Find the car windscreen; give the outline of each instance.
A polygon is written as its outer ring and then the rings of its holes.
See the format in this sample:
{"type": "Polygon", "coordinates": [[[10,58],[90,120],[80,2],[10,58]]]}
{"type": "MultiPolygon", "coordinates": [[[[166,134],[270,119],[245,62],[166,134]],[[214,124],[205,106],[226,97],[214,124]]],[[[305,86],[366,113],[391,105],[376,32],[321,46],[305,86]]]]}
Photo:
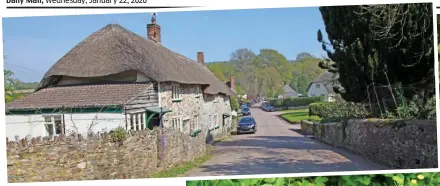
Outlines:
{"type": "Polygon", "coordinates": [[[243,108],[242,111],[244,112],[248,112],[249,110],[249,108],[243,108]]]}
{"type": "Polygon", "coordinates": [[[249,117],[245,118],[240,119],[240,123],[248,123],[253,121],[253,119],[249,117]]]}

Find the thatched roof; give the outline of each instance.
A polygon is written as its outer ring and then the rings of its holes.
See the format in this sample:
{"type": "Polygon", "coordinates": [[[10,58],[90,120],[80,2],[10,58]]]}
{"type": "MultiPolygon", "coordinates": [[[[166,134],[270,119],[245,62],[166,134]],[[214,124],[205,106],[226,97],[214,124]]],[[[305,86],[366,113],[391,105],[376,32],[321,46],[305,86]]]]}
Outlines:
{"type": "Polygon", "coordinates": [[[284,89],[284,96],[291,97],[298,97],[298,93],[292,88],[287,84],[286,84],[283,89],[284,89]]]}
{"type": "Polygon", "coordinates": [[[100,107],[112,105],[124,105],[148,89],[153,84],[139,83],[134,83],[128,84],[111,84],[89,85],[66,86],[58,87],[51,87],[42,89],[27,96],[22,99],[14,101],[6,106],[7,110],[24,109],[35,109],[58,108],[63,108],[61,107],[69,108],[92,107],[100,107]]]}
{"type": "Polygon", "coordinates": [[[323,73],[313,80],[312,83],[324,82],[336,80],[338,79],[338,76],[335,74],[327,71],[323,73]]]}
{"type": "Polygon", "coordinates": [[[89,36],[77,45],[66,54],[50,68],[43,78],[38,89],[49,87],[62,76],[83,77],[100,77],[119,73],[130,70],[142,72],[154,80],[160,82],[176,82],[184,84],[197,84],[206,85],[205,93],[212,94],[216,94],[221,93],[230,95],[230,90],[205,67],[201,64],[187,58],[166,48],[160,44],[146,39],[116,24],[110,24],[89,36]]]}
{"type": "Polygon", "coordinates": [[[324,86],[330,94],[334,94],[335,93],[333,89],[333,88],[338,82],[338,75],[327,71],[325,72],[316,78],[312,81],[307,89],[308,91],[310,87],[313,83],[320,83],[324,85],[324,86]]]}

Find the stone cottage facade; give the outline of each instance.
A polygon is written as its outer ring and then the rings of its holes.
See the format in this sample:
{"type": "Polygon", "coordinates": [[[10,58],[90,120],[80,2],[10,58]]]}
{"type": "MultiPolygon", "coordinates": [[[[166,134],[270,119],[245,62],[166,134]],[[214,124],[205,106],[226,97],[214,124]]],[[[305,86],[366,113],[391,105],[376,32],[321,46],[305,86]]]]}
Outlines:
{"type": "Polygon", "coordinates": [[[118,25],[110,24],[89,36],[72,49],[51,67],[41,81],[35,92],[20,100],[14,101],[6,106],[6,118],[7,134],[9,138],[30,136],[35,137],[65,134],[72,130],[77,133],[86,134],[90,132],[110,131],[118,127],[122,127],[127,130],[143,130],[147,128],[160,127],[172,128],[188,134],[198,131],[219,134],[231,125],[231,110],[229,98],[232,94],[231,89],[218,79],[204,64],[203,52],[197,52],[197,62],[189,59],[164,47],[161,43],[161,29],[153,16],[152,23],[147,25],[147,39],[140,36],[118,25]]]}

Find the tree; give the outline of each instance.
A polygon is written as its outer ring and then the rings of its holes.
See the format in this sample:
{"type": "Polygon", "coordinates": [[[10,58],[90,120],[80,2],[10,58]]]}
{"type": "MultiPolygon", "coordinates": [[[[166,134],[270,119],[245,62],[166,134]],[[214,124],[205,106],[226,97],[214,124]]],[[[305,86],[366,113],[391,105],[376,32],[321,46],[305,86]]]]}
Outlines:
{"type": "Polygon", "coordinates": [[[12,77],[13,76],[13,72],[10,70],[4,70],[4,82],[5,98],[5,102],[7,103],[11,103],[9,102],[13,101],[14,97],[15,86],[15,82],[12,77]]]}
{"type": "Polygon", "coordinates": [[[302,52],[297,55],[296,60],[300,60],[306,58],[314,58],[314,56],[309,53],[305,52],[302,52]]]}
{"type": "MultiPolygon", "coordinates": [[[[404,4],[353,6],[344,6],[320,7],[320,9],[328,37],[328,42],[323,38],[321,30],[318,30],[318,40],[322,45],[323,50],[327,52],[328,58],[318,65],[322,68],[338,74],[340,86],[334,88],[335,92],[339,93],[345,100],[359,102],[363,101],[367,96],[367,86],[380,84],[387,85],[401,84],[405,85],[418,84],[416,88],[427,92],[426,85],[434,82],[433,75],[434,60],[432,14],[432,3],[420,3],[418,4],[404,4]]],[[[406,97],[411,98],[414,91],[404,93],[406,97]]]]}

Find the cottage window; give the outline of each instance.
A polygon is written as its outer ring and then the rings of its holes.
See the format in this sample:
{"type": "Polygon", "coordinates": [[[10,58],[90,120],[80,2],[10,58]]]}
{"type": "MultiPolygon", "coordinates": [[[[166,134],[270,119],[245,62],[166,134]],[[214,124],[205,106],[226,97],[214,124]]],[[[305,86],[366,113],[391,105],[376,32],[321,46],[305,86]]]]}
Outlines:
{"type": "Polygon", "coordinates": [[[316,84],[316,88],[320,88],[320,84],[316,84]]]}
{"type": "Polygon", "coordinates": [[[209,129],[212,129],[213,127],[213,120],[211,115],[209,115],[209,121],[208,119],[209,125],[209,129]]]}
{"type": "Polygon", "coordinates": [[[214,114],[213,121],[213,127],[214,129],[217,125],[217,117],[219,116],[215,115],[214,114]]]}
{"type": "Polygon", "coordinates": [[[200,128],[199,123],[199,117],[200,116],[196,115],[195,114],[193,122],[194,124],[194,131],[197,130],[201,129],[200,128]]]}
{"type": "Polygon", "coordinates": [[[144,118],[144,114],[142,113],[141,112],[140,116],[139,120],[140,119],[141,128],[140,126],[141,130],[143,130],[145,129],[144,118]]]}
{"type": "Polygon", "coordinates": [[[325,94],[321,94],[322,97],[325,97],[325,94]]]}
{"type": "Polygon", "coordinates": [[[184,120],[183,121],[182,131],[181,132],[185,133],[189,131],[188,126],[188,121],[190,121],[186,119],[184,120]]]}
{"type": "Polygon", "coordinates": [[[172,125],[173,129],[178,130],[180,131],[181,129],[180,122],[180,118],[173,118],[172,121],[172,125]]]}
{"type": "Polygon", "coordinates": [[[172,88],[172,99],[177,100],[181,99],[180,98],[180,89],[179,85],[173,85],[172,88]]]}
{"type": "Polygon", "coordinates": [[[55,135],[62,134],[66,133],[64,131],[64,125],[61,116],[46,116],[45,118],[44,116],[45,123],[46,135],[50,136],[55,135]]]}
{"type": "Polygon", "coordinates": [[[134,114],[130,114],[130,130],[134,130],[134,114]]]}
{"type": "Polygon", "coordinates": [[[200,89],[201,87],[200,86],[196,86],[196,98],[199,98],[200,96],[200,91],[201,93],[200,89]]]}

